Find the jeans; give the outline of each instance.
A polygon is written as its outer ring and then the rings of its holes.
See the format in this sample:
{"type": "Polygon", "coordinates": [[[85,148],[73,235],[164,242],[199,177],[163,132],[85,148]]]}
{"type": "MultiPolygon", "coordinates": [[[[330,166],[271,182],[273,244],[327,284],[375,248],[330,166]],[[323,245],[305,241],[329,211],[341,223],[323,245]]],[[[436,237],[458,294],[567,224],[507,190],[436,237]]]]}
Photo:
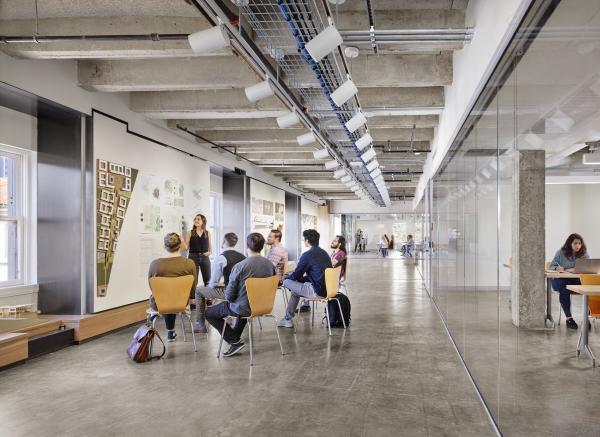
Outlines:
{"type": "Polygon", "coordinates": [[[565,314],[566,318],[571,318],[571,292],[566,289],[567,285],[581,285],[579,278],[553,278],[552,281],[552,288],[559,292],[559,300],[565,314]]]}
{"type": "Polygon", "coordinates": [[[224,290],[220,288],[215,288],[201,287],[197,287],[195,292],[196,310],[196,323],[203,324],[205,323],[206,301],[207,298],[212,299],[225,299],[224,290]]]}
{"type": "Polygon", "coordinates": [[[319,297],[315,291],[313,285],[309,282],[302,283],[297,281],[286,279],[282,285],[289,290],[290,290],[291,294],[286,311],[285,319],[292,320],[301,297],[310,298],[317,298],[319,297]]]}
{"type": "Polygon", "coordinates": [[[190,253],[188,257],[193,260],[196,266],[198,277],[198,283],[207,286],[210,279],[211,273],[211,267],[210,258],[199,253],[190,253]],[[200,281],[200,273],[201,275],[202,281],[200,281]]]}
{"type": "Polygon", "coordinates": [[[238,317],[235,328],[231,328],[227,323],[223,337],[223,338],[227,343],[232,344],[238,343],[245,327],[247,322],[246,319],[239,318],[238,314],[231,310],[229,306],[230,302],[226,301],[215,305],[213,305],[206,309],[206,319],[213,327],[219,331],[219,333],[223,332],[223,325],[225,324],[224,317],[231,316],[238,317]]]}
{"type": "MultiPolygon", "coordinates": [[[[163,316],[165,321],[166,329],[170,331],[174,330],[175,328],[176,314],[164,314],[163,316]]],[[[149,301],[150,299],[150,306],[152,310],[157,311],[157,308],[154,297],[151,295],[149,301]]]]}

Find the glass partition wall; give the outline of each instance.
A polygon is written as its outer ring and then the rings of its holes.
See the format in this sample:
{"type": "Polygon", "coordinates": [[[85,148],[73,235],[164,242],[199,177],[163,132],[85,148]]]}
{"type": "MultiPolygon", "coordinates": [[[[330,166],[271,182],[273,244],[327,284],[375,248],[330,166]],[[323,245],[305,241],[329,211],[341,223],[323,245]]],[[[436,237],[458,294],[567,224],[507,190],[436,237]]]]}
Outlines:
{"type": "Polygon", "coordinates": [[[429,222],[424,228],[422,245],[428,248],[421,269],[428,289],[491,415],[501,431],[509,433],[569,430],[553,414],[552,408],[535,408],[542,398],[563,396],[552,389],[552,375],[544,385],[543,353],[531,352],[550,336],[561,334],[519,329],[513,323],[511,313],[511,261],[513,230],[513,214],[523,214],[515,200],[516,161],[524,150],[545,150],[547,168],[577,143],[600,142],[600,4],[597,0],[565,0],[560,1],[534,1],[526,15],[516,36],[509,46],[424,196],[421,205],[429,222]]]}

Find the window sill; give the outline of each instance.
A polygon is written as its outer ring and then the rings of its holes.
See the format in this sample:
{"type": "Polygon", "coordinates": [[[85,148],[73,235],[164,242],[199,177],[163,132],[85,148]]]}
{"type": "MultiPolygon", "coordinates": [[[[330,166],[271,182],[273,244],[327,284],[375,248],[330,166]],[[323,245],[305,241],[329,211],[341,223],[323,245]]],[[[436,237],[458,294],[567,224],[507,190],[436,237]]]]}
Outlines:
{"type": "Polygon", "coordinates": [[[31,284],[29,285],[8,285],[4,287],[0,287],[0,298],[10,297],[17,296],[26,295],[39,292],[39,284],[31,284]]]}

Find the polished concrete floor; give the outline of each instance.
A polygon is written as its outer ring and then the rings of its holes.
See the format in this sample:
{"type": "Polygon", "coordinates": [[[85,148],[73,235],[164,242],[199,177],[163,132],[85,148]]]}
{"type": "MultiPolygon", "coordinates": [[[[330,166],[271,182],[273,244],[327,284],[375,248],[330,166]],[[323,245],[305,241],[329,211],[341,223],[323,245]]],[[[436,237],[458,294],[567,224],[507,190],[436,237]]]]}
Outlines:
{"type": "MultiPolygon", "coordinates": [[[[181,339],[169,345],[165,359],[144,364],[135,364],[128,360],[125,351],[134,327],[36,359],[0,373],[0,436],[188,435],[204,436],[490,436],[494,433],[449,341],[439,317],[422,287],[421,278],[412,262],[400,259],[355,259],[350,262],[348,284],[352,308],[352,327],[346,331],[336,329],[331,338],[320,324],[311,330],[308,315],[304,315],[297,334],[288,329],[280,329],[287,355],[281,357],[273,327],[265,322],[255,341],[255,365],[250,368],[248,350],[236,357],[216,359],[218,336],[215,331],[200,339],[197,353],[193,353],[192,344],[181,339]]],[[[278,301],[276,312],[282,315],[282,303],[278,301]]]]}

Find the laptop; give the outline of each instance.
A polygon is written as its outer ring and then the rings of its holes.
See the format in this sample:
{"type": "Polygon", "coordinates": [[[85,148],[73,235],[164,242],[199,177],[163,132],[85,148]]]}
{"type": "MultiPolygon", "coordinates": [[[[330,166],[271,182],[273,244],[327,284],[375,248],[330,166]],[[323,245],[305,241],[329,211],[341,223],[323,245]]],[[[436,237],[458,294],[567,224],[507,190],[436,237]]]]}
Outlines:
{"type": "Polygon", "coordinates": [[[591,259],[577,258],[573,273],[582,274],[600,274],[600,259],[591,259]]]}

